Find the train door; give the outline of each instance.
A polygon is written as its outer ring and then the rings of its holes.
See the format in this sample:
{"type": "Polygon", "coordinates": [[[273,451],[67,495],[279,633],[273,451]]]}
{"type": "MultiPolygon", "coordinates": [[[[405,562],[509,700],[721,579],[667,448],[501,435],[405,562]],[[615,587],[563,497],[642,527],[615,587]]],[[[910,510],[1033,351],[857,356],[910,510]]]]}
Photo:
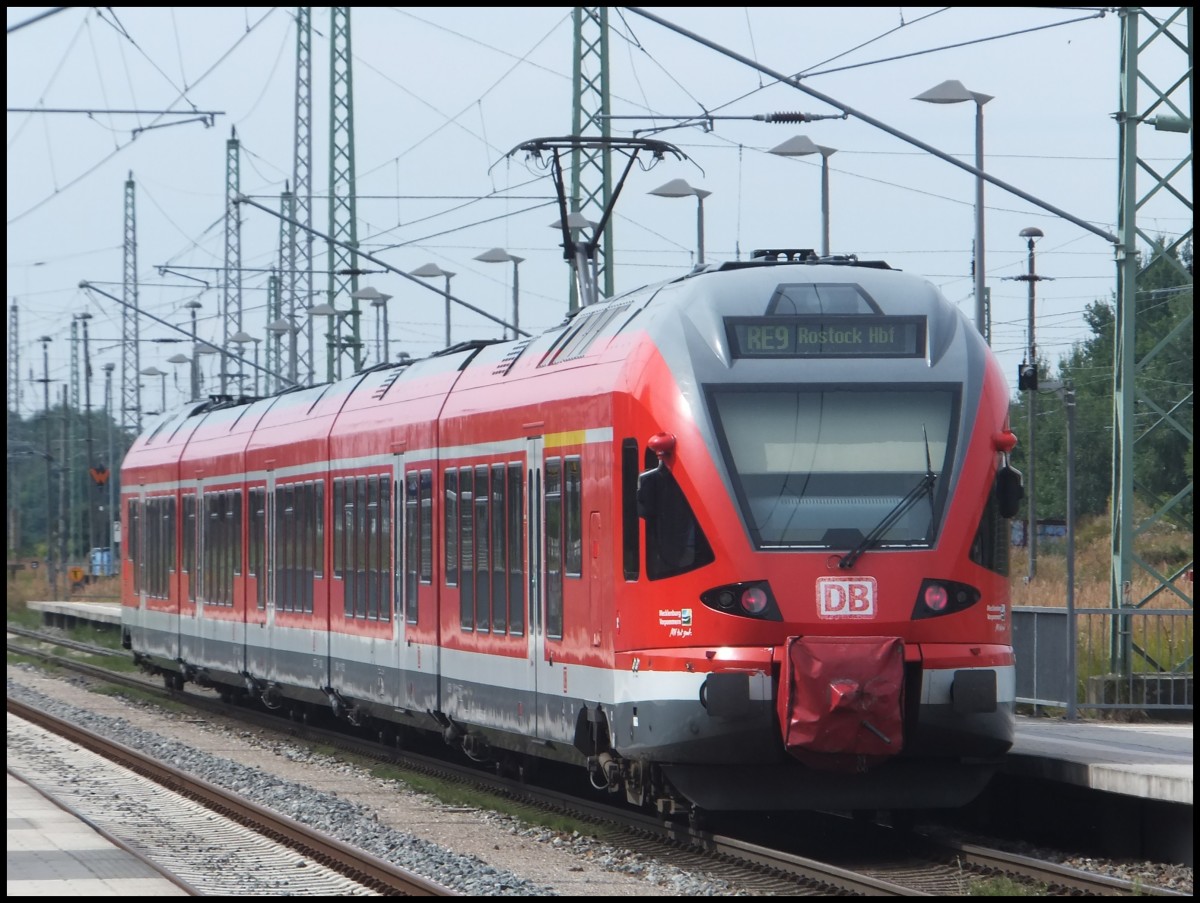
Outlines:
{"type": "Polygon", "coordinates": [[[264,522],[258,527],[262,545],[260,556],[261,562],[259,580],[265,584],[259,598],[263,598],[264,610],[257,610],[253,618],[248,618],[246,643],[247,657],[247,670],[250,676],[259,679],[274,677],[270,672],[273,659],[274,627],[277,585],[276,576],[277,558],[275,546],[275,503],[276,480],[274,470],[270,468],[266,474],[262,514],[264,522]]]}
{"type": "Polygon", "coordinates": [[[539,674],[545,660],[545,639],[543,609],[543,580],[542,576],[543,538],[542,476],[544,440],[541,436],[527,439],[526,457],[527,461],[526,523],[527,527],[526,546],[527,553],[526,572],[528,583],[528,651],[529,659],[527,696],[532,702],[529,729],[533,736],[541,736],[541,706],[538,700],[539,674]]]}
{"type": "Polygon", "coordinates": [[[416,657],[408,645],[406,610],[404,541],[405,531],[405,477],[403,465],[403,454],[397,452],[393,457],[391,505],[391,548],[387,551],[391,558],[389,600],[393,633],[389,661],[381,663],[391,676],[385,684],[385,704],[395,707],[411,707],[411,701],[408,690],[410,664],[409,659],[416,657]]]}
{"type": "Polygon", "coordinates": [[[195,489],[193,547],[195,552],[194,574],[192,578],[195,583],[194,603],[190,608],[190,616],[178,618],[178,629],[179,657],[186,662],[197,665],[202,659],[202,653],[199,628],[204,612],[206,595],[209,590],[209,575],[207,565],[206,495],[203,480],[198,478],[195,489]]]}
{"type": "Polygon", "coordinates": [[[396,616],[404,621],[402,651],[403,676],[402,705],[417,712],[441,712],[440,675],[440,638],[439,634],[440,600],[434,580],[433,530],[433,470],[429,468],[412,468],[404,471],[403,492],[395,492],[398,507],[403,498],[403,508],[397,511],[397,518],[403,513],[403,604],[396,616]]]}

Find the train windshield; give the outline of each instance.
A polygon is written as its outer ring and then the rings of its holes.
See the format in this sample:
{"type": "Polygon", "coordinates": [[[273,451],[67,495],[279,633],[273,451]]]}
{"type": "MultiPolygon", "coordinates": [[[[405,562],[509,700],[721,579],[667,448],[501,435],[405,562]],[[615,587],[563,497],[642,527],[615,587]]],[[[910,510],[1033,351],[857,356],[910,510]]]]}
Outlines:
{"type": "MultiPolygon", "coordinates": [[[[938,388],[794,388],[743,386],[713,389],[709,394],[723,453],[755,544],[760,547],[799,546],[853,549],[877,528],[931,471],[939,478],[952,460],[958,413],[958,396],[954,390],[938,388]]],[[[923,546],[931,543],[936,533],[947,480],[937,479],[934,490],[910,506],[872,544],[880,546],[923,546]]]]}

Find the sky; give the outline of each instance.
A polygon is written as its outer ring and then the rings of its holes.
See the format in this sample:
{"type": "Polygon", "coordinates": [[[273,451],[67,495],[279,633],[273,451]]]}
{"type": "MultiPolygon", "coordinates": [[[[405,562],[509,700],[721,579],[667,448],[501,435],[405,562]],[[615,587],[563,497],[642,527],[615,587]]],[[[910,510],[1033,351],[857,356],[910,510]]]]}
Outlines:
{"type": "MultiPolygon", "coordinates": [[[[949,78],[990,99],[983,105],[984,170],[1028,197],[986,185],[985,273],[992,300],[992,343],[1013,388],[1029,342],[1027,246],[1020,230],[1037,226],[1034,335],[1039,356],[1052,365],[1088,334],[1083,312],[1115,292],[1114,246],[1099,233],[1116,233],[1120,23],[1112,8],[766,7],[608,8],[612,135],[669,141],[679,152],[656,162],[640,154],[615,204],[612,264],[617,292],[681,275],[696,263],[698,203],[649,193],[674,178],[702,190],[705,262],[747,259],[756,248],[821,248],[821,159],[772,155],[769,150],[799,134],[835,151],[828,158],[831,249],[925,276],[972,320],[975,176],[918,146],[922,143],[969,164],[974,162],[976,104],[927,104],[913,98],[949,78]],[[801,125],[762,121],[780,111],[824,117],[801,125]],[[776,75],[796,76],[819,97],[777,80],[776,75]],[[864,115],[846,117],[824,97],[864,115]]],[[[144,379],[143,411],[185,400],[189,374],[166,358],[189,350],[189,302],[198,301],[198,337],[220,344],[226,147],[234,129],[240,143],[240,191],[273,211],[294,170],[295,8],[8,8],[7,297],[19,307],[19,343],[7,334],[8,355],[19,354],[23,416],[42,408],[43,336],[50,337],[48,374],[53,398],[68,381],[72,317],[89,312],[93,404],[103,403],[103,364],[119,364],[122,306],[102,293],[123,297],[124,182],[135,181],[138,297],[143,312],[139,364],[168,374],[144,379]]],[[[451,273],[450,294],[500,320],[511,320],[513,267],[474,260],[493,247],[518,256],[520,327],[535,334],[560,322],[567,310],[570,274],[552,224],[559,218],[552,178],[516,148],[533,139],[569,135],[572,123],[572,7],[353,7],[351,33],[358,238],[361,248],[406,274],[430,262],[451,273]]],[[[359,278],[388,296],[390,352],[421,358],[445,346],[444,278],[416,279],[381,270],[359,278]]],[[[266,339],[268,271],[279,263],[280,219],[255,205],[242,205],[243,329],[266,339]]],[[[330,12],[318,7],[313,14],[313,226],[328,233],[330,12]]],[[[1189,136],[1141,129],[1141,155],[1167,171],[1180,159],[1189,136]]],[[[1156,198],[1140,211],[1143,231],[1174,236],[1188,227],[1177,206],[1156,198]]],[[[497,324],[455,303],[451,342],[500,336],[497,324]]],[[[364,305],[361,323],[368,365],[376,362],[376,309],[364,305]]],[[[1178,60],[1144,58],[1142,65],[1162,85],[1179,77],[1178,60]]],[[[201,357],[206,390],[216,391],[214,355],[201,357]]],[[[313,354],[318,382],[325,376],[325,348],[313,354]]],[[[314,268],[327,267],[325,245],[316,240],[314,268]]]]}

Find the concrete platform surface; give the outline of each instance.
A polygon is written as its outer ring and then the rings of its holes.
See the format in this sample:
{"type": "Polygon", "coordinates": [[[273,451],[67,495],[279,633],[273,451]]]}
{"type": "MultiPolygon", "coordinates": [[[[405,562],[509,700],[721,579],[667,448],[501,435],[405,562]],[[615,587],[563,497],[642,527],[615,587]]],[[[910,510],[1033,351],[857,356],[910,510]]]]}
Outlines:
{"type": "Polygon", "coordinates": [[[1098,790],[1192,806],[1193,801],[1193,724],[1158,723],[1115,723],[1106,721],[1049,719],[1018,716],[1014,747],[1007,758],[1005,770],[1011,774],[1030,775],[1098,790]]]}
{"type": "Polygon", "coordinates": [[[93,897],[98,896],[184,896],[190,894],[108,836],[75,815],[61,808],[34,788],[9,773],[6,783],[7,836],[6,881],[7,896],[93,897]]]}

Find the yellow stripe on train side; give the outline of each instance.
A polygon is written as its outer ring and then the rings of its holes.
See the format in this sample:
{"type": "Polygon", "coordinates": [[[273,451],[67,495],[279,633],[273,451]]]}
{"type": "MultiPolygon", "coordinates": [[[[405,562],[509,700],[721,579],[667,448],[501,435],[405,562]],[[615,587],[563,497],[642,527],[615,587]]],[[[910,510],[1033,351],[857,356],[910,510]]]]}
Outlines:
{"type": "Polygon", "coordinates": [[[543,442],[544,448],[549,449],[553,448],[611,441],[613,433],[611,427],[594,428],[564,431],[544,434],[543,442]]]}

